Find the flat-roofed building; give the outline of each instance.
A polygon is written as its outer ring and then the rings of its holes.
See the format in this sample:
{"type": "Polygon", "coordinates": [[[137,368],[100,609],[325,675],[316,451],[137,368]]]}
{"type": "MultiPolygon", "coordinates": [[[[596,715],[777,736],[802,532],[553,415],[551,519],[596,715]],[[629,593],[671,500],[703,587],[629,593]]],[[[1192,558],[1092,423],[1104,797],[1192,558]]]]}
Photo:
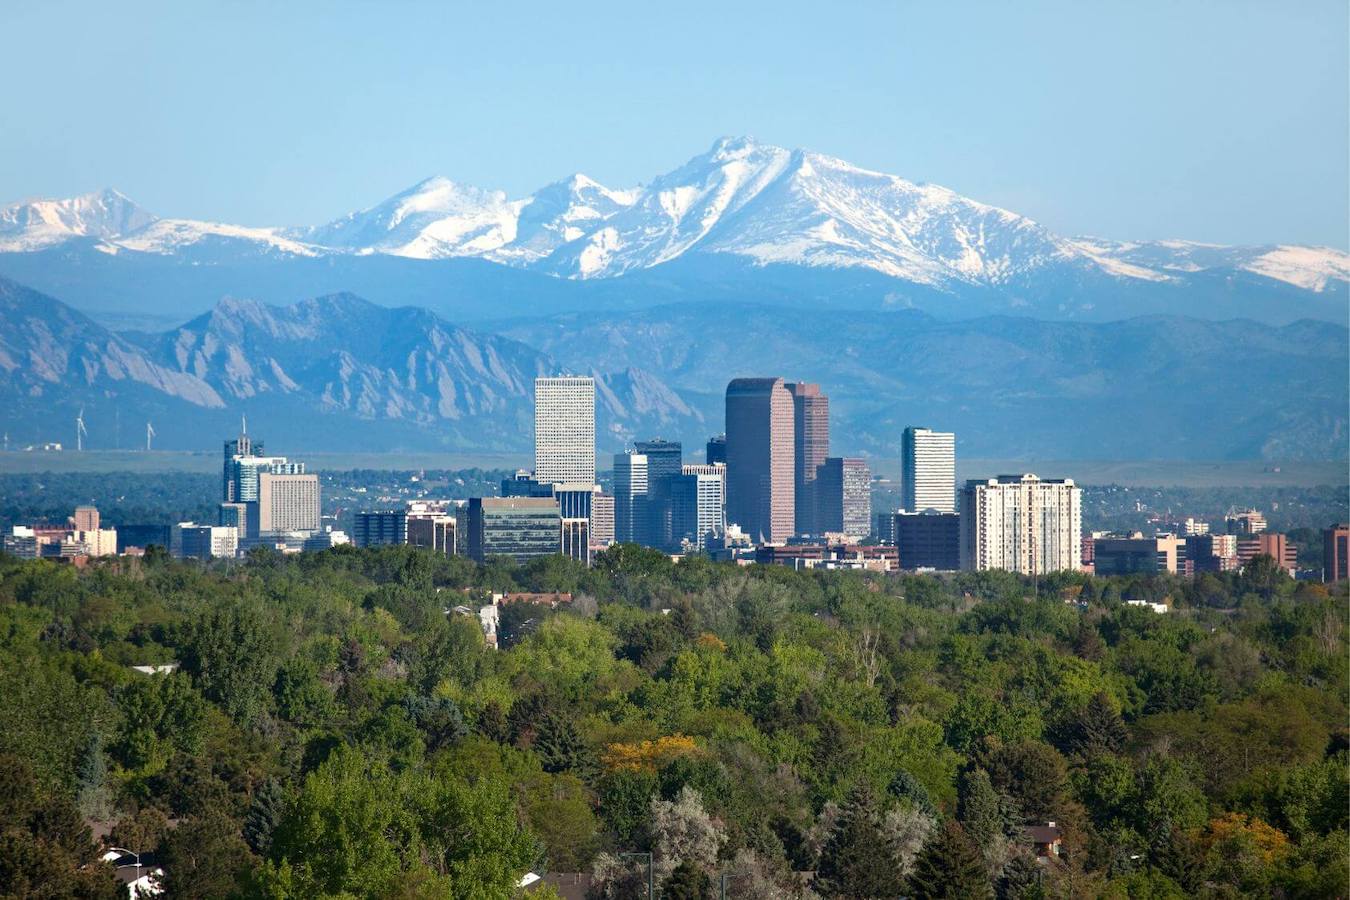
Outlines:
{"type": "Polygon", "coordinates": [[[386,545],[403,544],[407,542],[407,510],[375,510],[357,512],[354,517],[352,540],[356,547],[366,547],[386,545]]]}
{"type": "Polygon", "coordinates": [[[957,512],[956,502],[954,433],[934,431],[925,427],[911,426],[905,429],[902,436],[902,466],[901,507],[910,512],[921,512],[929,509],[949,513],[957,512]]]}
{"type": "Polygon", "coordinates": [[[908,570],[954,571],[960,569],[960,548],[961,538],[960,515],[953,513],[941,513],[930,510],[920,513],[901,511],[891,515],[894,544],[897,549],[900,568],[908,570]]]}
{"type": "Polygon", "coordinates": [[[1237,555],[1239,567],[1245,566],[1258,555],[1271,556],[1279,566],[1293,576],[1297,570],[1297,548],[1293,543],[1289,542],[1285,534],[1265,531],[1246,537],[1237,537],[1237,555]]]}
{"type": "Polygon", "coordinates": [[[647,456],[634,452],[627,452],[614,455],[613,466],[613,483],[615,507],[615,541],[622,543],[649,544],[648,535],[649,518],[647,509],[649,481],[647,456]]]}
{"type": "Polygon", "coordinates": [[[1324,530],[1323,535],[1324,566],[1323,573],[1323,580],[1330,583],[1347,580],[1350,576],[1350,524],[1338,524],[1324,530]]]}
{"type": "Polygon", "coordinates": [[[615,496],[603,493],[598,487],[591,501],[590,539],[593,548],[605,548],[616,541],[616,523],[615,519],[616,507],[615,496]]]}
{"type": "Polygon", "coordinates": [[[1231,513],[1226,518],[1226,529],[1228,534],[1243,536],[1256,535],[1266,530],[1268,526],[1266,519],[1262,513],[1254,509],[1248,509],[1231,513]]]}
{"type": "Polygon", "coordinates": [[[792,397],[794,409],[794,495],[795,527],[796,533],[816,535],[831,529],[821,524],[814,488],[820,469],[829,456],[830,435],[829,400],[816,383],[797,382],[785,384],[792,397]]]}
{"type": "Polygon", "coordinates": [[[171,538],[171,552],[175,557],[208,559],[213,558],[234,558],[237,554],[239,543],[239,537],[237,529],[227,526],[198,525],[192,522],[183,522],[173,526],[171,538]]]}
{"type": "Polygon", "coordinates": [[[589,520],[585,518],[560,518],[560,551],[563,555],[583,563],[587,566],[591,566],[591,542],[589,534],[589,520]]]}
{"type": "Polygon", "coordinates": [[[595,380],[588,376],[560,376],[535,378],[535,456],[534,479],[544,483],[595,483],[595,380]]]}
{"type": "Polygon", "coordinates": [[[1003,475],[990,479],[967,481],[963,490],[960,511],[962,532],[961,565],[964,570],[1006,570],[1028,575],[1080,569],[1081,561],[1081,491],[1071,479],[1042,479],[1033,474],[1003,475]]]}
{"type": "Polygon", "coordinates": [[[816,512],[816,525],[820,533],[841,533],[859,539],[869,536],[871,529],[871,473],[866,460],[859,458],[831,457],[819,466],[813,488],[816,512]]]}
{"type": "Polygon", "coordinates": [[[406,540],[409,545],[426,548],[446,556],[452,556],[457,554],[456,519],[451,512],[410,515],[406,518],[406,540]]]}
{"type": "Polygon", "coordinates": [[[782,543],[795,533],[795,454],[794,401],[782,378],[737,378],[730,382],[726,391],[726,422],[727,464],[726,502],[728,521],[736,523],[757,543],[782,543]]]}
{"type": "Polygon", "coordinates": [[[508,498],[471,498],[468,505],[468,556],[481,563],[490,556],[508,556],[520,563],[529,559],[560,553],[561,548],[561,518],[556,501],[551,498],[512,497],[508,498]]]}
{"type": "Polygon", "coordinates": [[[272,471],[259,472],[257,502],[249,504],[249,536],[253,537],[277,533],[314,532],[320,530],[320,495],[317,474],[282,474],[272,471]]]}
{"type": "Polygon", "coordinates": [[[1111,534],[1094,538],[1094,573],[1098,575],[1117,575],[1166,572],[1173,574],[1184,572],[1186,556],[1186,539],[1170,534],[1161,534],[1146,538],[1140,531],[1127,534],[1111,534]]]}
{"type": "Polygon", "coordinates": [[[673,481],[672,492],[673,528],[673,544],[701,550],[725,532],[725,464],[707,465],[684,465],[680,476],[673,481]]]}

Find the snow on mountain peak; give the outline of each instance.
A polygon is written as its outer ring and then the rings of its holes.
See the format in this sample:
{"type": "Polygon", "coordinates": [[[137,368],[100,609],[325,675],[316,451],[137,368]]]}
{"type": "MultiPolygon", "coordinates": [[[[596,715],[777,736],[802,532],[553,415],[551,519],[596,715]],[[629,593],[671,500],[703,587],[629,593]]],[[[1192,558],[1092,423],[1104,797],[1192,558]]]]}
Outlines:
{"type": "Polygon", "coordinates": [[[66,199],[38,199],[13,203],[0,209],[0,251],[9,252],[34,250],[60,243],[73,237],[112,238],[135,230],[155,221],[155,217],[114,189],[105,189],[66,199]]]}

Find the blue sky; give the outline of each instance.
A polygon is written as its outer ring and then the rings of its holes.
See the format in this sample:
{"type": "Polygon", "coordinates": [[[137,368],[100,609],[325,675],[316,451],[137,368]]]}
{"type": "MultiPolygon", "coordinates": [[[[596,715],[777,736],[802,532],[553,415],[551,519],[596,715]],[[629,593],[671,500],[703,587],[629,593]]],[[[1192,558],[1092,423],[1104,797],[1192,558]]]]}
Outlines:
{"type": "Polygon", "coordinates": [[[1059,232],[1123,238],[1180,237],[1230,243],[1302,242],[1346,247],[1350,117],[1347,3],[1304,0],[1292,2],[942,3],[419,3],[70,3],[51,1],[0,6],[8,72],[0,113],[0,202],[115,186],[157,213],[256,224],[320,222],[371,204],[433,173],[519,195],[578,170],[618,188],[647,180],[705,150],[719,134],[748,134],[766,142],[827,152],[860,165],[942,185],[1033,217],[1059,232]]]}

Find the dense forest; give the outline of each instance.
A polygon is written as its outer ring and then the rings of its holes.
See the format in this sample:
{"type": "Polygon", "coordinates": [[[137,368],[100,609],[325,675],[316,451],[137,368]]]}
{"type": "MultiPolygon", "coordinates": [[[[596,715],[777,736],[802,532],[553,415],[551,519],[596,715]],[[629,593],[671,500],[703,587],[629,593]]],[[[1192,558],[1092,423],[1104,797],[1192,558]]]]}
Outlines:
{"type": "Polygon", "coordinates": [[[1030,581],[1000,572],[925,578],[723,565],[619,544],[586,569],[561,557],[481,566],[400,546],[284,557],[271,552],[209,565],[171,561],[162,550],[85,567],[0,558],[0,895],[22,897],[116,897],[118,888],[93,835],[156,860],[170,897],[514,897],[525,872],[591,872],[593,897],[644,897],[649,865],[659,897],[684,898],[729,897],[1347,897],[1347,599],[1345,589],[1291,581],[1264,557],[1239,574],[1106,579],[1070,574],[1030,581]],[[508,590],[572,592],[570,604],[503,606],[499,650],[486,647],[477,616],[454,611],[508,590]],[[1053,822],[1060,852],[1040,858],[1027,828],[1053,822]],[[129,666],[173,663],[173,674],[144,675],[129,666]],[[1169,603],[1161,615],[1127,600],[1169,603]]]}

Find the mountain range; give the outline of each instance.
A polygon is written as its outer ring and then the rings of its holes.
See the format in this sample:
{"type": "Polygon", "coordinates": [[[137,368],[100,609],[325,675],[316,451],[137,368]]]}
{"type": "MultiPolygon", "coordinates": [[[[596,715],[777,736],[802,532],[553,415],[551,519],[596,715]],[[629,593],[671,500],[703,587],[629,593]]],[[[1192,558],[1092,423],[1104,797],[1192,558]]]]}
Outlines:
{"type": "Polygon", "coordinates": [[[577,313],[460,327],[423,308],[386,308],[350,294],[333,294],[278,307],[251,300],[227,300],[178,327],[158,332],[114,332],[54,298],[0,278],[0,425],[16,442],[71,441],[72,422],[81,409],[90,431],[88,447],[108,447],[152,420],[162,449],[201,449],[233,431],[242,413],[273,447],[302,451],[415,450],[529,452],[532,436],[532,379],[541,373],[584,372],[597,377],[597,443],[602,453],[616,451],[640,436],[682,439],[693,454],[722,424],[723,389],[732,376],[770,373],[819,382],[831,397],[834,452],[895,457],[904,425],[919,423],[956,430],[961,454],[980,457],[1062,459],[1343,459],[1346,446],[1350,333],[1343,326],[1309,320],[1277,328],[1247,320],[1215,322],[1176,316],[1153,316],[1108,323],[1050,322],[1015,315],[946,320],[915,310],[838,310],[821,320],[758,304],[684,304],[640,310],[577,313]]]}
{"type": "Polygon", "coordinates": [[[865,170],[823,154],[726,137],[683,165],[635,188],[611,189],[579,173],[519,199],[434,176],[388,199],[324,225],[252,227],[155,216],[112,189],[70,199],[24,201],[0,209],[0,273],[63,298],[105,322],[167,322],[167,315],[205,312],[226,296],[284,303],[327,293],[354,291],[385,306],[421,305],[460,323],[496,316],[644,308],[687,302],[763,302],[790,307],[871,310],[916,308],[947,318],[1002,314],[1100,322],[1157,312],[1221,320],[1241,316],[1281,324],[1307,318],[1346,322],[1350,255],[1334,248],[1293,246],[1229,247],[1176,240],[1129,242],[1057,235],[1027,217],[970,199],[941,187],[865,170]]]}

